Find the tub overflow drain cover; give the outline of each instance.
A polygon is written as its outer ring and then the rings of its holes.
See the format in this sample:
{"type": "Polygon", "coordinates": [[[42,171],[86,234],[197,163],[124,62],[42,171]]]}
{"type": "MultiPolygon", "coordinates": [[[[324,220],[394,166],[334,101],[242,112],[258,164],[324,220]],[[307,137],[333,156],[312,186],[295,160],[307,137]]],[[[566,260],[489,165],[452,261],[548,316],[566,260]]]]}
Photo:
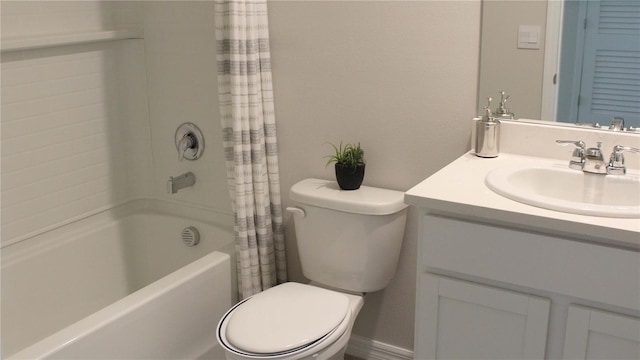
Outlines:
{"type": "Polygon", "coordinates": [[[181,236],[183,243],[187,246],[191,247],[196,245],[199,243],[200,237],[199,231],[195,228],[195,227],[191,226],[183,229],[181,236]]]}

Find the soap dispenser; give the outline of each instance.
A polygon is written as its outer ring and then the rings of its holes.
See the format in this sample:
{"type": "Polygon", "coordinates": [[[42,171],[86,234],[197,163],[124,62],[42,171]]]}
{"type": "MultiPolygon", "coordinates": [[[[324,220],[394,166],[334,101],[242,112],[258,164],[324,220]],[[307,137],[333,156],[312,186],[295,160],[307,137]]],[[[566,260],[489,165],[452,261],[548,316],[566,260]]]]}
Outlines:
{"type": "Polygon", "coordinates": [[[475,154],[480,157],[489,158],[493,158],[498,156],[499,152],[500,124],[500,120],[493,115],[490,106],[492,98],[488,97],[488,106],[484,107],[485,114],[482,117],[476,124],[476,145],[475,154]]]}

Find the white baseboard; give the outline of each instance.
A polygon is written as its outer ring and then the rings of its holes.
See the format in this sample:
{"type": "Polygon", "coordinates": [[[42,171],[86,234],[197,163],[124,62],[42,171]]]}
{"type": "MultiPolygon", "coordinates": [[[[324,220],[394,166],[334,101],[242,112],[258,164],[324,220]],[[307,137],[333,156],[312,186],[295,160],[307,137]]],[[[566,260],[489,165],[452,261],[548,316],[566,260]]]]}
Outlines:
{"type": "Polygon", "coordinates": [[[353,334],[350,338],[346,353],[359,358],[367,360],[413,360],[413,351],[388,344],[353,334]]]}

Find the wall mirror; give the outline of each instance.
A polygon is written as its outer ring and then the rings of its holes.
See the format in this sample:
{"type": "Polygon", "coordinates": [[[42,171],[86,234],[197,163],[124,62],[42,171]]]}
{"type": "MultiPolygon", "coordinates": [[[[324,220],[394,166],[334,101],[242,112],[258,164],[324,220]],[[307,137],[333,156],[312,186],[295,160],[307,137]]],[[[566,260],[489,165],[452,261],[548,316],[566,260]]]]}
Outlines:
{"type": "Polygon", "coordinates": [[[492,109],[496,108],[500,98],[499,91],[504,90],[510,95],[507,106],[516,118],[557,121],[587,125],[596,123],[608,127],[613,117],[624,117],[626,126],[640,127],[640,1],[634,0],[483,0],[478,115],[489,97],[493,97],[492,109]]]}

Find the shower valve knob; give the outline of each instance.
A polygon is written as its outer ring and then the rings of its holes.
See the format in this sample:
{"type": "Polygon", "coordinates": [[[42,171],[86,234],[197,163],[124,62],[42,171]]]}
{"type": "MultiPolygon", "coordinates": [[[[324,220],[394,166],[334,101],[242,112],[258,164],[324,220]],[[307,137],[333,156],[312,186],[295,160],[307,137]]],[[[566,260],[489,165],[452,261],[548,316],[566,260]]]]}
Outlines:
{"type": "Polygon", "coordinates": [[[175,136],[175,142],[176,148],[179,154],[179,161],[185,160],[197,160],[202,154],[204,150],[204,137],[200,129],[195,124],[187,122],[180,125],[176,131],[175,136]]]}

